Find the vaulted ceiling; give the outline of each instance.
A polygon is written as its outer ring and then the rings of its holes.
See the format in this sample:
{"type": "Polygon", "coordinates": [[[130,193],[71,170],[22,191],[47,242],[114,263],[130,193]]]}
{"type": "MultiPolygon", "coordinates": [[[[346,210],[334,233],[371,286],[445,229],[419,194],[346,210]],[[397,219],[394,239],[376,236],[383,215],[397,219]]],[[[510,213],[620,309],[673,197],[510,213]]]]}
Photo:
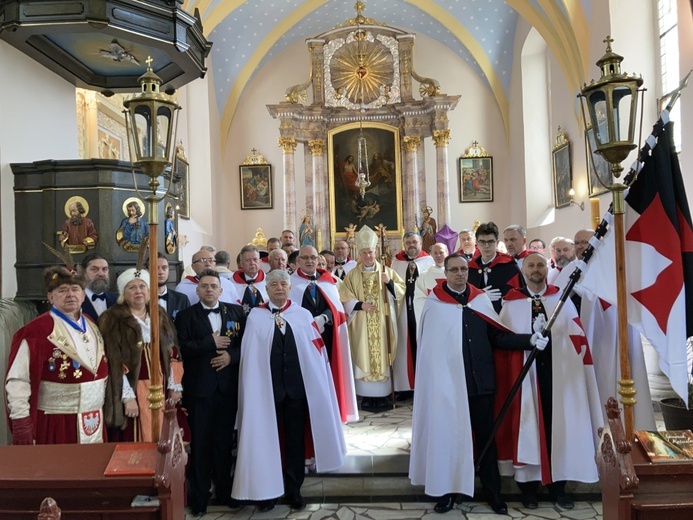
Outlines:
{"type": "MultiPolygon", "coordinates": [[[[561,66],[570,88],[577,89],[584,80],[588,68],[589,32],[587,20],[591,17],[592,0],[366,0],[365,16],[412,33],[426,35],[454,51],[479,75],[493,93],[502,113],[507,115],[516,27],[519,19],[523,18],[539,32],[561,66]]],[[[213,44],[208,66],[213,72],[215,91],[223,127],[230,124],[241,95],[254,74],[269,60],[289,45],[315,36],[355,16],[353,0],[186,0],[183,7],[190,13],[199,8],[205,34],[213,44]]],[[[425,75],[425,69],[417,72],[425,75]]]]}

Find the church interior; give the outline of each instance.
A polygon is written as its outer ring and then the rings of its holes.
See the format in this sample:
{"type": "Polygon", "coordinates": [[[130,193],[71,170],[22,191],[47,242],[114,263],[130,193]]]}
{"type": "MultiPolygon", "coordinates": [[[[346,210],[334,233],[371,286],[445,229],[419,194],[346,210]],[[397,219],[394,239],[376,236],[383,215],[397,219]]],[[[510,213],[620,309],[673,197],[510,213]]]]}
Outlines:
{"type": "MultiPolygon", "coordinates": [[[[513,223],[526,227],[528,238],[572,237],[576,230],[594,227],[611,203],[611,193],[600,185],[586,146],[587,136],[578,93],[601,73],[596,64],[609,44],[623,58],[622,71],[644,78],[642,102],[635,139],[641,146],[669,96],[693,67],[693,0],[253,0],[141,0],[142,4],[177,12],[176,30],[188,32],[168,42],[102,31],[96,22],[49,29],[42,35],[23,18],[33,8],[50,26],[52,16],[79,16],[65,11],[51,13],[53,2],[1,2],[0,30],[0,297],[40,300],[41,270],[57,261],[41,243],[60,248],[60,228],[78,195],[100,231],[94,250],[114,259],[114,276],[137,261],[122,230],[135,191],[123,102],[140,89],[136,79],[151,66],[181,108],[175,136],[175,170],[182,174],[174,189],[180,198],[159,204],[160,223],[172,212],[177,242],[157,241],[180,273],[204,243],[235,254],[262,231],[265,237],[278,236],[285,228],[297,231],[306,218],[312,223],[316,248],[329,250],[335,239],[347,236],[349,225],[386,223],[390,249],[399,251],[403,233],[419,228],[426,207],[438,225],[458,230],[493,220],[501,229],[513,223]],[[345,173],[359,174],[350,161],[369,164],[371,202],[364,206],[346,205],[345,173]],[[363,82],[348,78],[347,71],[363,67],[363,82]],[[350,146],[357,135],[365,135],[367,148],[350,146]],[[7,23],[15,15],[24,23],[7,23]]],[[[693,193],[693,91],[684,88],[671,115],[676,127],[677,150],[686,189],[693,193]]],[[[122,1],[121,15],[138,16],[136,2],[122,1]]],[[[11,439],[5,421],[0,421],[0,446],[11,439]]],[[[98,0],[73,2],[96,14],[98,0]]],[[[654,400],[662,374],[650,381],[654,400]]],[[[6,373],[7,352],[0,356],[0,373],[6,373]]],[[[637,155],[635,150],[624,162],[626,171],[637,155]]]]}

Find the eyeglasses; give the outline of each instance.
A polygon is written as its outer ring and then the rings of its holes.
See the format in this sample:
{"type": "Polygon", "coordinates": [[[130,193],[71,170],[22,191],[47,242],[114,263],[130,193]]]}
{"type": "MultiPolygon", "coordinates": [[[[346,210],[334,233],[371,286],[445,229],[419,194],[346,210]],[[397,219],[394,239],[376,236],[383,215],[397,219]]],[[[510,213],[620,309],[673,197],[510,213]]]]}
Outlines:
{"type": "Polygon", "coordinates": [[[199,284],[199,286],[202,290],[213,289],[211,290],[216,290],[220,288],[220,285],[214,284],[199,284]]]}
{"type": "Polygon", "coordinates": [[[477,243],[482,246],[490,246],[494,245],[497,241],[498,240],[478,240],[477,243]]]}
{"type": "Polygon", "coordinates": [[[192,262],[193,264],[198,263],[215,264],[216,262],[217,261],[213,258],[202,258],[192,262]]]}

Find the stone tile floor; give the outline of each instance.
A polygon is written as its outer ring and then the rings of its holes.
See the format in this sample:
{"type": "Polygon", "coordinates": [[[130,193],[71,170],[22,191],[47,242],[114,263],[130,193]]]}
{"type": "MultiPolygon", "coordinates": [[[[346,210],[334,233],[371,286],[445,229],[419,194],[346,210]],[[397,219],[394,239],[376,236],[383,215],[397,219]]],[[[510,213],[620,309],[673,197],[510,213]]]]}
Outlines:
{"type": "MultiPolygon", "coordinates": [[[[602,519],[601,501],[576,501],[574,510],[564,510],[547,502],[540,502],[540,508],[533,510],[526,509],[518,502],[508,501],[509,510],[507,515],[495,515],[485,502],[464,502],[445,515],[436,514],[433,510],[434,503],[422,501],[391,502],[384,495],[380,503],[377,496],[368,497],[367,502],[332,496],[329,503],[323,503],[325,494],[332,494],[321,488],[312,493],[309,478],[304,485],[304,493],[309,503],[304,511],[293,512],[285,505],[277,505],[271,512],[259,513],[252,505],[235,510],[220,506],[210,506],[203,520],[276,520],[283,519],[306,520],[410,520],[449,520],[453,519],[486,520],[505,518],[535,520],[575,520],[602,519]]],[[[412,399],[398,403],[395,409],[379,413],[361,412],[360,422],[347,424],[344,428],[348,451],[345,467],[337,473],[362,475],[364,479],[376,477],[382,486],[384,478],[406,479],[411,441],[411,423],[412,399]]],[[[663,429],[661,413],[655,412],[658,428],[663,429]]],[[[411,498],[417,498],[423,494],[419,489],[411,498]]],[[[402,490],[388,490],[399,495],[403,496],[402,490]]],[[[348,494],[354,496],[354,489],[349,489],[348,494]]],[[[321,476],[314,476],[318,483],[321,476]]],[[[323,480],[329,481],[333,474],[323,480]]]]}
{"type": "MultiPolygon", "coordinates": [[[[436,514],[433,510],[434,502],[404,502],[400,503],[342,503],[308,504],[304,510],[292,512],[286,505],[278,505],[271,512],[259,513],[252,505],[233,511],[223,507],[210,507],[204,517],[193,517],[205,520],[279,520],[283,519],[308,520],[449,520],[457,519],[480,520],[489,520],[507,518],[533,520],[557,520],[561,519],[576,520],[602,520],[601,502],[576,502],[574,510],[564,510],[549,503],[540,503],[540,508],[532,510],[526,509],[518,502],[508,502],[509,509],[507,515],[496,515],[486,503],[468,502],[463,503],[444,515],[436,514]]],[[[193,518],[190,514],[187,519],[193,518]]]]}

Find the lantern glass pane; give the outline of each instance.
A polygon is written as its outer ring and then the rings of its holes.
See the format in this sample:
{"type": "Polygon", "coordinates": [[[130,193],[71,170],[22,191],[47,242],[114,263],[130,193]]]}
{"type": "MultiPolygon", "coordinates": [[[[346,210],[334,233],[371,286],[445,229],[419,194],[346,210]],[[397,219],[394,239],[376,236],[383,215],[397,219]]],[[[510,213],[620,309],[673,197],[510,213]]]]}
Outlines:
{"type": "Polygon", "coordinates": [[[151,112],[149,107],[145,105],[136,106],[135,113],[135,122],[136,132],[135,130],[139,151],[139,155],[138,160],[152,156],[151,143],[153,142],[152,135],[153,130],[151,122],[151,112]]]}
{"type": "Polygon", "coordinates": [[[613,91],[614,122],[615,138],[616,141],[630,141],[631,105],[633,98],[631,89],[627,86],[616,86],[613,91]]]}
{"type": "Polygon", "coordinates": [[[593,127],[595,129],[596,145],[606,145],[609,141],[608,120],[607,116],[608,110],[605,93],[600,90],[589,93],[588,102],[588,107],[593,127]]]}
{"type": "Polygon", "coordinates": [[[158,138],[157,155],[158,158],[164,158],[168,157],[168,148],[170,144],[171,116],[172,117],[171,111],[169,107],[164,106],[157,109],[157,125],[158,131],[157,140],[158,138]]]}

